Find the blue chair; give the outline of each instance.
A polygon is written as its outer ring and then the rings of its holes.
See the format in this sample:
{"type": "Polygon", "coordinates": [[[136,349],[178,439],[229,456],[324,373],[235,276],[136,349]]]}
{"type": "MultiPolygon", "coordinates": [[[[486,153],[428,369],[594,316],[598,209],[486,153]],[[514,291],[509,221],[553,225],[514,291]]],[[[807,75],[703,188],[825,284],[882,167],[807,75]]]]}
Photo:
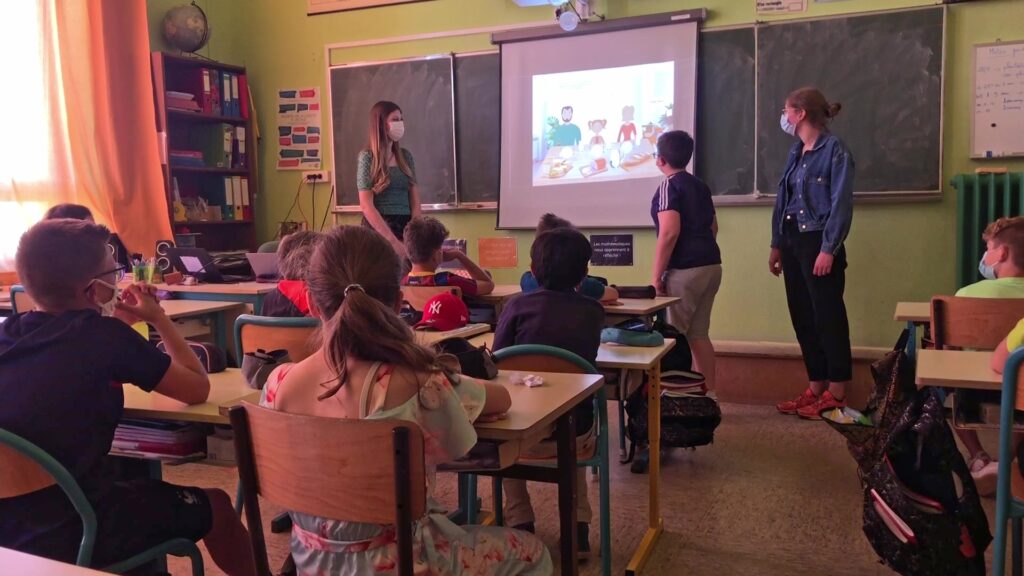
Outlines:
{"type": "MultiPolygon", "coordinates": [[[[598,435],[595,453],[592,458],[577,461],[577,467],[593,467],[599,472],[600,545],[603,576],[611,575],[610,487],[608,445],[609,428],[608,421],[606,387],[601,386],[595,396],[595,421],[598,427],[598,435]]],[[[542,345],[516,345],[496,351],[494,355],[499,368],[507,370],[595,374],[601,374],[592,365],[574,353],[559,348],[542,345]]],[[[497,524],[503,524],[501,476],[494,476],[494,509],[497,524]]],[[[476,477],[467,473],[466,500],[460,504],[463,510],[472,510],[476,501],[476,477]]],[[[526,464],[554,468],[555,462],[531,463],[526,464]]]]}
{"type": "Polygon", "coordinates": [[[1022,571],[1022,519],[1024,519],[1024,502],[1013,498],[1011,491],[1011,468],[1014,456],[1012,453],[1014,416],[1020,369],[1024,363],[1024,347],[1019,347],[1008,358],[1003,372],[999,437],[999,463],[996,508],[996,529],[992,572],[993,576],[1003,576],[1005,569],[1006,541],[1006,527],[1008,520],[1012,526],[1012,556],[1013,574],[1020,575],[1022,571]]]}
{"type": "Polygon", "coordinates": [[[21,312],[26,312],[34,308],[34,303],[30,296],[27,293],[22,285],[13,285],[10,290],[11,298],[12,311],[15,315],[21,312]]]}
{"type": "MultiPolygon", "coordinates": [[[[97,521],[95,512],[76,481],[63,465],[35,444],[4,429],[0,429],[0,499],[21,496],[57,484],[64,492],[81,518],[83,531],[76,560],[77,566],[90,566],[97,532],[97,521]]],[[[102,571],[120,574],[169,555],[191,558],[193,576],[201,576],[204,572],[203,558],[197,546],[188,539],[173,539],[110,566],[102,567],[102,571]]]]}

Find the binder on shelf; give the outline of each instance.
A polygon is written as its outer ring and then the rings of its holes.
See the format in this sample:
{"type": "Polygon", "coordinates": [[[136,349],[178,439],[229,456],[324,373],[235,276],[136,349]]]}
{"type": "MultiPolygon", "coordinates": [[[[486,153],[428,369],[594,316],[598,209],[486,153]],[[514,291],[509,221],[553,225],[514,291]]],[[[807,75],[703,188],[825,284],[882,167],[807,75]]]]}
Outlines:
{"type": "Polygon", "coordinates": [[[212,109],[211,113],[214,115],[222,115],[221,90],[221,77],[219,72],[215,70],[208,70],[210,78],[212,109]]]}
{"type": "Polygon", "coordinates": [[[235,131],[233,126],[229,124],[221,124],[221,129],[222,147],[223,155],[218,165],[225,168],[231,168],[233,160],[234,137],[235,131]]]}
{"type": "Polygon", "coordinates": [[[221,72],[221,89],[222,115],[231,117],[233,104],[231,98],[231,83],[230,74],[226,72],[221,72]]]}
{"type": "Polygon", "coordinates": [[[241,176],[232,176],[233,204],[233,220],[245,220],[242,200],[243,198],[243,193],[241,181],[241,176]]]}
{"type": "Polygon", "coordinates": [[[240,177],[242,198],[243,214],[244,219],[249,221],[253,220],[251,201],[251,196],[249,186],[249,181],[247,177],[240,177]]]}
{"type": "Polygon", "coordinates": [[[233,187],[232,178],[229,176],[223,176],[224,194],[224,200],[221,206],[222,216],[222,220],[234,220],[233,195],[233,187]]]}
{"type": "Polygon", "coordinates": [[[249,99],[247,82],[247,78],[245,74],[238,75],[239,99],[240,116],[244,119],[249,119],[249,99]]]}
{"type": "Polygon", "coordinates": [[[245,127],[243,126],[237,126],[235,129],[235,145],[233,159],[234,163],[233,167],[242,169],[247,168],[246,137],[245,127]]]}
{"type": "Polygon", "coordinates": [[[231,115],[237,117],[241,116],[241,112],[239,86],[238,82],[239,78],[238,74],[232,73],[231,76],[231,88],[232,106],[231,115]]]}
{"type": "Polygon", "coordinates": [[[200,105],[202,113],[208,114],[212,114],[213,108],[211,85],[210,70],[203,68],[197,68],[194,72],[193,84],[196,95],[196,99],[200,105]]]}

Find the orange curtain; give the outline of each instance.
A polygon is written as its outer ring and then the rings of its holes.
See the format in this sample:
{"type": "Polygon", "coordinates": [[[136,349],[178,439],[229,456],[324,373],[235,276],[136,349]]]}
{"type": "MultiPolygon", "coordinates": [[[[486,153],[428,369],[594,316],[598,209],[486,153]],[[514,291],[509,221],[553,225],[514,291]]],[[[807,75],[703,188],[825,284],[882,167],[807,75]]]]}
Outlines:
{"type": "Polygon", "coordinates": [[[152,255],[156,240],[171,237],[158,144],[151,81],[146,5],[142,0],[119,1],[91,0],[22,0],[4,5],[4,17],[0,22],[0,71],[4,78],[21,78],[16,95],[0,95],[0,124],[16,129],[0,132],[0,204],[0,269],[11,269],[18,238],[51,205],[69,201],[89,206],[98,221],[112,227],[130,250],[152,255]]]}

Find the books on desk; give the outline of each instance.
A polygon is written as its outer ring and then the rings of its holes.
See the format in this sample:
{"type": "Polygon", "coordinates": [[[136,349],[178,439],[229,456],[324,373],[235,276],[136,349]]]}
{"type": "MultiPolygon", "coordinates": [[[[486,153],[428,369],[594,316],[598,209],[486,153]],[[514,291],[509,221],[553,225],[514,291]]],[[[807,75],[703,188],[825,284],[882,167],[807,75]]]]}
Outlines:
{"type": "Polygon", "coordinates": [[[124,419],[119,424],[115,431],[111,453],[117,455],[157,458],[163,457],[178,458],[193,456],[201,456],[205,454],[205,430],[201,425],[159,421],[124,419]]]}

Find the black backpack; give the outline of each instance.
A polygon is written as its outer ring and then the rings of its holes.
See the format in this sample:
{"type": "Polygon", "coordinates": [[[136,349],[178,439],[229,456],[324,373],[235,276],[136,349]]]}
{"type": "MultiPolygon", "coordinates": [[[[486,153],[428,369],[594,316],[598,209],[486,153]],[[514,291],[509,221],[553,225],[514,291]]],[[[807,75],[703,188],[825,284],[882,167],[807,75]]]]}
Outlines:
{"type": "MultiPolygon", "coordinates": [[[[714,438],[714,431],[721,422],[721,410],[716,400],[702,395],[670,392],[661,396],[661,447],[694,448],[712,443],[714,438]]],[[[683,388],[702,388],[704,381],[703,374],[691,371],[692,359],[689,346],[685,337],[671,326],[663,323],[656,323],[655,328],[667,339],[675,339],[676,345],[661,361],[662,388],[673,385],[683,388]]],[[[645,377],[645,383],[625,400],[625,409],[627,416],[627,436],[631,441],[628,457],[622,463],[633,461],[637,443],[646,443],[648,439],[648,383],[645,377]]]]}

